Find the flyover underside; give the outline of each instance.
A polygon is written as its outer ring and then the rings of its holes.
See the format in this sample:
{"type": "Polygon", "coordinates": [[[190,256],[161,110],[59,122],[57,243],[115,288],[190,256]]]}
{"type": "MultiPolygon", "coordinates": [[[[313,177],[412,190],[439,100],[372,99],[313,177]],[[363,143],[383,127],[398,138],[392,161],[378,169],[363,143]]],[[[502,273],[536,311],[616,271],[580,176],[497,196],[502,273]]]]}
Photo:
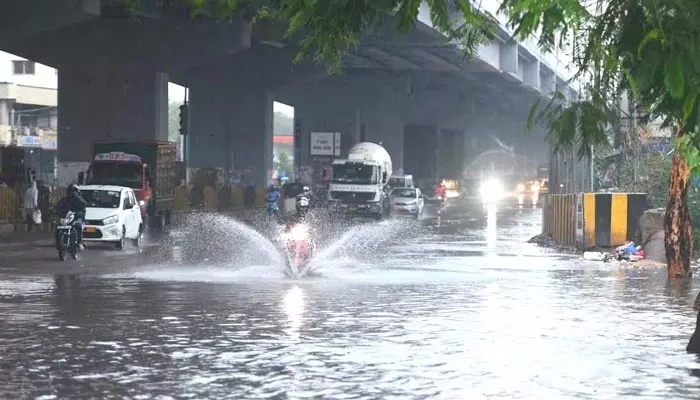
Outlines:
{"type": "MultiPolygon", "coordinates": [[[[406,125],[427,126],[431,132],[464,131],[463,137],[469,137],[475,124],[487,110],[517,123],[536,95],[528,85],[522,85],[513,76],[519,74],[517,52],[500,51],[507,71],[481,60],[464,61],[454,46],[444,44],[432,30],[419,27],[406,35],[396,36],[389,24],[380,31],[366,37],[361,46],[345,58],[346,76],[326,77],[323,67],[310,63],[292,65],[293,47],[283,41],[270,45],[269,34],[257,34],[239,23],[222,23],[163,14],[156,18],[143,18],[133,21],[120,17],[106,18],[104,7],[91,8],[82,6],[67,11],[56,23],[0,37],[0,47],[17,54],[59,68],[59,161],[89,161],[89,144],[96,139],[158,140],[166,138],[167,93],[165,89],[168,77],[191,88],[190,133],[187,142],[190,168],[221,167],[229,177],[234,172],[245,172],[245,179],[261,185],[267,182],[272,162],[272,99],[278,99],[298,107],[302,134],[300,163],[310,163],[310,133],[316,131],[341,131],[343,152],[359,140],[381,142],[393,156],[395,168],[400,170],[411,156],[403,154],[414,134],[406,125]]],[[[439,148],[442,160],[448,159],[446,145],[433,136],[430,146],[439,148]]],[[[453,170],[456,162],[452,160],[440,167],[433,161],[436,176],[442,169],[453,170]]]]}

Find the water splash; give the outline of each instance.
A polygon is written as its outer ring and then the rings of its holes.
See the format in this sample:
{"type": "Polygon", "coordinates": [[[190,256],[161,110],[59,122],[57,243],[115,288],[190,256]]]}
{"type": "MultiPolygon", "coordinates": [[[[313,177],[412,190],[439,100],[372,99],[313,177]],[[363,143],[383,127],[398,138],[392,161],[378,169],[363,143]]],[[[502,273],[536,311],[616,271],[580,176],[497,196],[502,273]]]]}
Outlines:
{"type": "Polygon", "coordinates": [[[259,232],[245,224],[230,217],[214,214],[192,214],[186,218],[181,228],[171,233],[170,246],[180,248],[182,261],[187,262],[230,265],[234,261],[234,267],[246,267],[252,265],[263,265],[278,268],[286,263],[283,256],[274,242],[259,232]]]}
{"type": "Polygon", "coordinates": [[[387,220],[379,223],[369,223],[352,226],[342,232],[339,236],[330,238],[314,256],[307,271],[316,272],[323,270],[324,275],[332,272],[337,273],[351,269],[365,269],[369,267],[376,266],[377,262],[387,255],[387,248],[394,242],[402,241],[415,236],[417,230],[421,226],[412,221],[392,220],[387,220]]]}
{"type": "Polygon", "coordinates": [[[373,268],[384,258],[392,255],[386,250],[397,242],[403,242],[416,237],[416,230],[423,226],[415,221],[391,220],[342,226],[318,219],[311,224],[316,244],[316,253],[306,267],[296,270],[289,256],[274,239],[281,230],[281,226],[269,226],[260,231],[230,217],[214,214],[189,214],[180,228],[172,232],[164,247],[168,254],[163,257],[164,265],[152,266],[145,270],[141,268],[130,275],[138,279],[216,281],[271,279],[287,279],[340,278],[373,268]],[[175,270],[168,259],[180,264],[175,270]]]}

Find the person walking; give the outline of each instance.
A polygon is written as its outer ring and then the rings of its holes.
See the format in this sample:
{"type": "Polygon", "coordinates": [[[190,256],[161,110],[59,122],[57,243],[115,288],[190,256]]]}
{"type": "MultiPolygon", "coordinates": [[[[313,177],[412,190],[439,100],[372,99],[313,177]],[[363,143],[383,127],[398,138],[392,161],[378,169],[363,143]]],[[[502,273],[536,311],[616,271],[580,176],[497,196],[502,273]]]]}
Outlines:
{"type": "Polygon", "coordinates": [[[29,186],[25,193],[24,200],[25,217],[27,225],[27,232],[32,232],[36,224],[34,217],[34,213],[39,211],[38,202],[38,192],[36,180],[32,178],[29,186]]]}

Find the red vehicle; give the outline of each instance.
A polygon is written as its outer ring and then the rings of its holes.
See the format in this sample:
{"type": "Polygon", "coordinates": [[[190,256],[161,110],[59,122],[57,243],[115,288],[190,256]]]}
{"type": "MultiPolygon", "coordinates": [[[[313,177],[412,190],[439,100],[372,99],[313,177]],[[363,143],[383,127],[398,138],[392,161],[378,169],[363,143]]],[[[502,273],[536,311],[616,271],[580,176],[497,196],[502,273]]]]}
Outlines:
{"type": "Polygon", "coordinates": [[[292,278],[297,279],[301,278],[307,271],[310,262],[315,252],[315,245],[311,237],[308,226],[302,222],[289,224],[285,230],[283,239],[288,258],[288,270],[284,272],[292,278]]]}
{"type": "Polygon", "coordinates": [[[436,197],[438,197],[443,203],[446,202],[447,194],[447,189],[445,185],[441,182],[436,186],[435,193],[436,197]]]}

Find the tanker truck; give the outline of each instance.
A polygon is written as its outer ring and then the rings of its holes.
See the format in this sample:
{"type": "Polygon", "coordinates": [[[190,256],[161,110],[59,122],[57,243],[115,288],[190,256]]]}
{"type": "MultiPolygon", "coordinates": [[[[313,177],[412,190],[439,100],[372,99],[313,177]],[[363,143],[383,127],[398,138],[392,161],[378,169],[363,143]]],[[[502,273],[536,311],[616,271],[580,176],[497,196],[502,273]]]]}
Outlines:
{"type": "Polygon", "coordinates": [[[346,159],[337,159],[332,162],[332,171],[328,197],[331,207],[337,212],[343,213],[349,217],[357,216],[374,218],[380,220],[389,213],[389,204],[386,186],[392,175],[392,161],[390,155],[381,145],[369,142],[363,142],[352,146],[346,159]]]}

